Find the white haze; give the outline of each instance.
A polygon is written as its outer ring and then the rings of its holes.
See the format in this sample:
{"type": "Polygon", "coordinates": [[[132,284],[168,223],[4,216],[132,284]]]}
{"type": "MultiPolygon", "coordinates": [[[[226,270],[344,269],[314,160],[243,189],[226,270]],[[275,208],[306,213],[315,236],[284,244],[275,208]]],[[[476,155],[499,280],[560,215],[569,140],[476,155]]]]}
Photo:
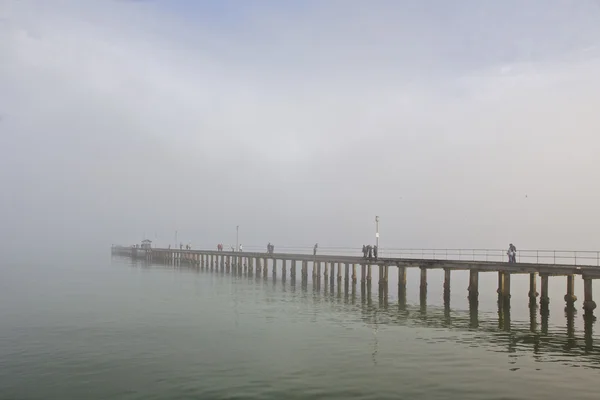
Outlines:
{"type": "Polygon", "coordinates": [[[52,1],[42,2],[0,0],[0,245],[4,254],[24,250],[30,245],[63,250],[70,246],[106,248],[112,243],[133,244],[145,235],[160,244],[173,243],[176,229],[180,240],[197,248],[235,242],[235,225],[245,246],[266,244],[308,246],[317,241],[323,246],[357,246],[374,241],[374,216],[380,214],[382,247],[503,248],[511,241],[521,248],[600,249],[600,161],[600,74],[600,9],[594,1],[508,1],[497,4],[475,1],[449,2],[434,1],[308,2],[300,9],[282,3],[256,2],[232,20],[164,2],[52,1]]]}

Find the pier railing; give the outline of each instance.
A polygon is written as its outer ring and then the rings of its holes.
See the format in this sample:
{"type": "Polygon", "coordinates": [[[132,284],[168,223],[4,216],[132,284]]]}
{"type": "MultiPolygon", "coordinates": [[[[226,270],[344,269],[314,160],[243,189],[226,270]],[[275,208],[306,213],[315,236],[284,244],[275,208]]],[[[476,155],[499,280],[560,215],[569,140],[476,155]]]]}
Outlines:
{"type": "MultiPolygon", "coordinates": [[[[452,248],[444,249],[421,248],[380,248],[378,257],[385,258],[395,258],[441,260],[474,261],[497,262],[507,262],[507,249],[468,249],[452,248]]],[[[517,263],[574,265],[589,266],[600,266],[600,251],[538,250],[525,249],[517,251],[517,263]]],[[[318,247],[318,254],[326,254],[352,256],[362,256],[362,249],[350,247],[318,247]]],[[[312,254],[314,248],[303,246],[281,246],[275,248],[275,252],[285,253],[312,254]]],[[[262,248],[258,246],[250,246],[246,251],[263,252],[262,248]]]]}

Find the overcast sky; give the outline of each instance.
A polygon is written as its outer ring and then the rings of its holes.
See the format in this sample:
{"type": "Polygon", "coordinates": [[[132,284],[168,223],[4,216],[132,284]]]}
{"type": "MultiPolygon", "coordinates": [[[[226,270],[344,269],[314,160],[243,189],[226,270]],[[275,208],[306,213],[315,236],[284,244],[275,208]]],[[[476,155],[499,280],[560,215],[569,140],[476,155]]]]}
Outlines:
{"type": "Polygon", "coordinates": [[[272,242],[278,245],[360,246],[374,240],[374,216],[381,215],[381,247],[504,248],[511,241],[521,248],[600,249],[600,2],[591,0],[337,1],[25,1],[0,0],[0,247],[10,252],[34,241],[64,249],[66,245],[105,246],[138,242],[144,235],[161,245],[174,242],[174,232],[197,248],[235,242],[235,227],[240,224],[240,241],[247,246],[272,242]]]}

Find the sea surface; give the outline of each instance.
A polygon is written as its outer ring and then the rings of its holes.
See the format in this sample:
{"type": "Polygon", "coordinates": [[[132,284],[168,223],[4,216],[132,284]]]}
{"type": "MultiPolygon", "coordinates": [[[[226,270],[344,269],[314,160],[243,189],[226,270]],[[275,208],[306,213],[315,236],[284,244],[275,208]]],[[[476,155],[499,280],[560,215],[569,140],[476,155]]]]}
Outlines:
{"type": "Polygon", "coordinates": [[[180,266],[151,265],[106,254],[38,262],[5,263],[0,266],[0,399],[30,400],[167,399],[519,399],[600,399],[600,341],[596,322],[583,320],[581,282],[577,280],[579,312],[564,313],[565,278],[551,278],[550,316],[543,318],[537,308],[530,309],[527,304],[528,276],[513,277],[511,309],[498,308],[495,273],[481,274],[479,305],[469,304],[467,296],[468,273],[453,273],[450,304],[443,304],[441,271],[430,271],[426,302],[419,297],[418,270],[409,270],[406,300],[398,300],[396,273],[391,270],[388,295],[379,296],[376,272],[370,292],[352,284],[330,287],[328,283],[302,285],[301,281],[282,280],[280,269],[274,281],[270,269],[267,279],[180,266]]]}

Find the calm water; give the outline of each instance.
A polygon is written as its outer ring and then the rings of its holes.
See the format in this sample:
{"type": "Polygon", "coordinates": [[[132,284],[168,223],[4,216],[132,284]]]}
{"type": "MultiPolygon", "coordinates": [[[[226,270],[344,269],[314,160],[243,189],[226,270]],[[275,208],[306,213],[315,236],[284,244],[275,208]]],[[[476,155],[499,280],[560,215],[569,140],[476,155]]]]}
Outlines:
{"type": "Polygon", "coordinates": [[[409,271],[406,307],[398,305],[394,273],[390,277],[390,292],[386,302],[375,291],[366,299],[357,287],[355,293],[314,287],[286,282],[267,280],[156,265],[150,266],[104,255],[38,264],[1,265],[0,270],[0,399],[451,399],[598,399],[600,380],[600,337],[594,333],[595,324],[584,324],[581,311],[570,319],[563,312],[564,278],[552,279],[551,315],[546,321],[527,307],[527,277],[513,280],[513,297],[510,312],[498,310],[495,294],[496,275],[481,274],[479,310],[470,309],[466,297],[467,275],[453,274],[451,308],[445,309],[441,294],[441,275],[430,271],[427,304],[420,304],[418,293],[418,271],[409,271]]]}

